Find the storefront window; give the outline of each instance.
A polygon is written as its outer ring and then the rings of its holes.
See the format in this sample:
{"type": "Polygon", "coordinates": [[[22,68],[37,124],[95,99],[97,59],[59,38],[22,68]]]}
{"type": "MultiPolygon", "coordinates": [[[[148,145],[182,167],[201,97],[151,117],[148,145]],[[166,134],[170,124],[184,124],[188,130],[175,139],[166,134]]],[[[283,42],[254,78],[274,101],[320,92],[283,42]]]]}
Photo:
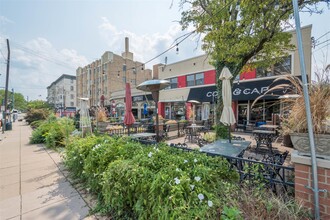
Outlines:
{"type": "Polygon", "coordinates": [[[272,121],[272,114],[279,114],[280,112],[280,103],[277,101],[263,101],[263,100],[258,102],[251,108],[250,121],[254,122],[263,121],[272,121]]]}
{"type": "Polygon", "coordinates": [[[263,101],[260,101],[258,102],[252,106],[250,116],[250,121],[253,122],[264,121],[263,118],[263,101]]]}
{"type": "Polygon", "coordinates": [[[238,107],[238,119],[237,124],[241,124],[240,125],[244,124],[247,120],[247,114],[248,104],[239,104],[238,107]]]}
{"type": "Polygon", "coordinates": [[[180,120],[185,118],[185,103],[183,102],[179,102],[175,103],[172,103],[171,113],[171,117],[170,118],[174,120],[180,120]]]}

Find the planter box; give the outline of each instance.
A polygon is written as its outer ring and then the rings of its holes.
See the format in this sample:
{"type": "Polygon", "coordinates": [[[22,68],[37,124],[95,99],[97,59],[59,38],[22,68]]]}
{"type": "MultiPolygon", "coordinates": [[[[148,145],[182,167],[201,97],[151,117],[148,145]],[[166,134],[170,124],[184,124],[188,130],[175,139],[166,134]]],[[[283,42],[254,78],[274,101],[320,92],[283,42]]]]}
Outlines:
{"type": "MultiPolygon", "coordinates": [[[[316,156],[330,159],[330,134],[315,134],[314,137],[316,152],[316,156]]],[[[310,146],[308,133],[292,133],[291,135],[290,133],[292,143],[294,147],[294,148],[298,150],[300,155],[310,155],[310,146]]]]}

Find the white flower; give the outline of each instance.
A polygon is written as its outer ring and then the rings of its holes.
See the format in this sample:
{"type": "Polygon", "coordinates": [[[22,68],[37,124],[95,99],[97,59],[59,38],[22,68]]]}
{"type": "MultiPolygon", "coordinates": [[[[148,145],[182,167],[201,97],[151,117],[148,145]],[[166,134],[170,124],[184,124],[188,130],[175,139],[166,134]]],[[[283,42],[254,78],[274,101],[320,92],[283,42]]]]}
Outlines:
{"type": "Polygon", "coordinates": [[[82,161],[80,161],[80,164],[82,164],[82,161]]]}
{"type": "Polygon", "coordinates": [[[194,189],[195,185],[190,185],[192,191],[194,189]]]}
{"type": "Polygon", "coordinates": [[[194,178],[195,180],[195,181],[199,182],[201,179],[202,178],[198,176],[194,178]]]}
{"type": "Polygon", "coordinates": [[[180,171],[180,169],[178,168],[176,168],[176,171],[180,171]]]}
{"type": "Polygon", "coordinates": [[[152,156],[152,152],[149,152],[148,157],[150,158],[152,156]]]}
{"type": "Polygon", "coordinates": [[[196,164],[198,160],[196,159],[194,159],[194,161],[196,164]]]}
{"type": "Polygon", "coordinates": [[[211,207],[213,206],[213,202],[209,200],[208,201],[208,206],[211,207]]]}
{"type": "Polygon", "coordinates": [[[188,161],[189,160],[184,160],[184,163],[187,163],[188,161]]]}
{"type": "Polygon", "coordinates": [[[156,151],[159,152],[159,148],[156,148],[156,151]]]}
{"type": "Polygon", "coordinates": [[[199,195],[198,193],[198,197],[200,200],[201,202],[204,198],[204,195],[200,193],[199,195]]]}
{"type": "Polygon", "coordinates": [[[176,177],[175,179],[174,177],[175,182],[177,185],[180,184],[180,180],[176,177]]]}

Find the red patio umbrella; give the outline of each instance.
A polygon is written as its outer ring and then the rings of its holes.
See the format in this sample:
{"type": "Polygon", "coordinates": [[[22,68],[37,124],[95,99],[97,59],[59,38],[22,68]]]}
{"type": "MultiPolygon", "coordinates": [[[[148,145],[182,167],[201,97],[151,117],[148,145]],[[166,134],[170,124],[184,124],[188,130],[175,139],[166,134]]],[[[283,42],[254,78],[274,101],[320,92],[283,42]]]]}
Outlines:
{"type": "Polygon", "coordinates": [[[124,124],[128,126],[128,136],[130,132],[129,128],[131,124],[132,125],[135,121],[135,119],[132,112],[132,101],[130,85],[129,83],[126,83],[125,98],[125,103],[126,111],[124,117],[124,124]]]}

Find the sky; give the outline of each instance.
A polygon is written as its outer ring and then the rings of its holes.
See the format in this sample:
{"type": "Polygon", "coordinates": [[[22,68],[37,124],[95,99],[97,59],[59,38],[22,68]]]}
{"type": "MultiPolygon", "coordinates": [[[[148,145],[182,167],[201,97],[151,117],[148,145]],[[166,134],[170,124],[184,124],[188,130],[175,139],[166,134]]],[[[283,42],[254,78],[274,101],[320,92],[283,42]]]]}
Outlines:
{"type": "MultiPolygon", "coordinates": [[[[130,51],[134,53],[134,60],[145,62],[160,54],[178,42],[177,38],[184,35],[187,31],[183,32],[178,22],[181,16],[179,5],[179,0],[37,0],[0,0],[0,89],[4,88],[5,84],[7,51],[6,39],[9,39],[11,53],[10,66],[9,89],[23,94],[26,99],[31,100],[39,99],[46,100],[48,86],[63,74],[75,75],[77,67],[82,67],[100,58],[105,51],[110,51],[120,55],[124,50],[124,37],[130,37],[130,51]]],[[[330,36],[330,10],[324,5],[320,5],[324,10],[323,14],[311,16],[307,13],[300,13],[301,26],[313,24],[312,34],[319,44],[313,51],[313,66],[319,66],[329,64],[330,36]]],[[[196,37],[193,36],[179,44],[179,53],[176,53],[175,48],[147,64],[147,68],[152,69],[152,65],[160,62],[164,63],[166,56],[168,64],[203,54],[196,37]]]]}

